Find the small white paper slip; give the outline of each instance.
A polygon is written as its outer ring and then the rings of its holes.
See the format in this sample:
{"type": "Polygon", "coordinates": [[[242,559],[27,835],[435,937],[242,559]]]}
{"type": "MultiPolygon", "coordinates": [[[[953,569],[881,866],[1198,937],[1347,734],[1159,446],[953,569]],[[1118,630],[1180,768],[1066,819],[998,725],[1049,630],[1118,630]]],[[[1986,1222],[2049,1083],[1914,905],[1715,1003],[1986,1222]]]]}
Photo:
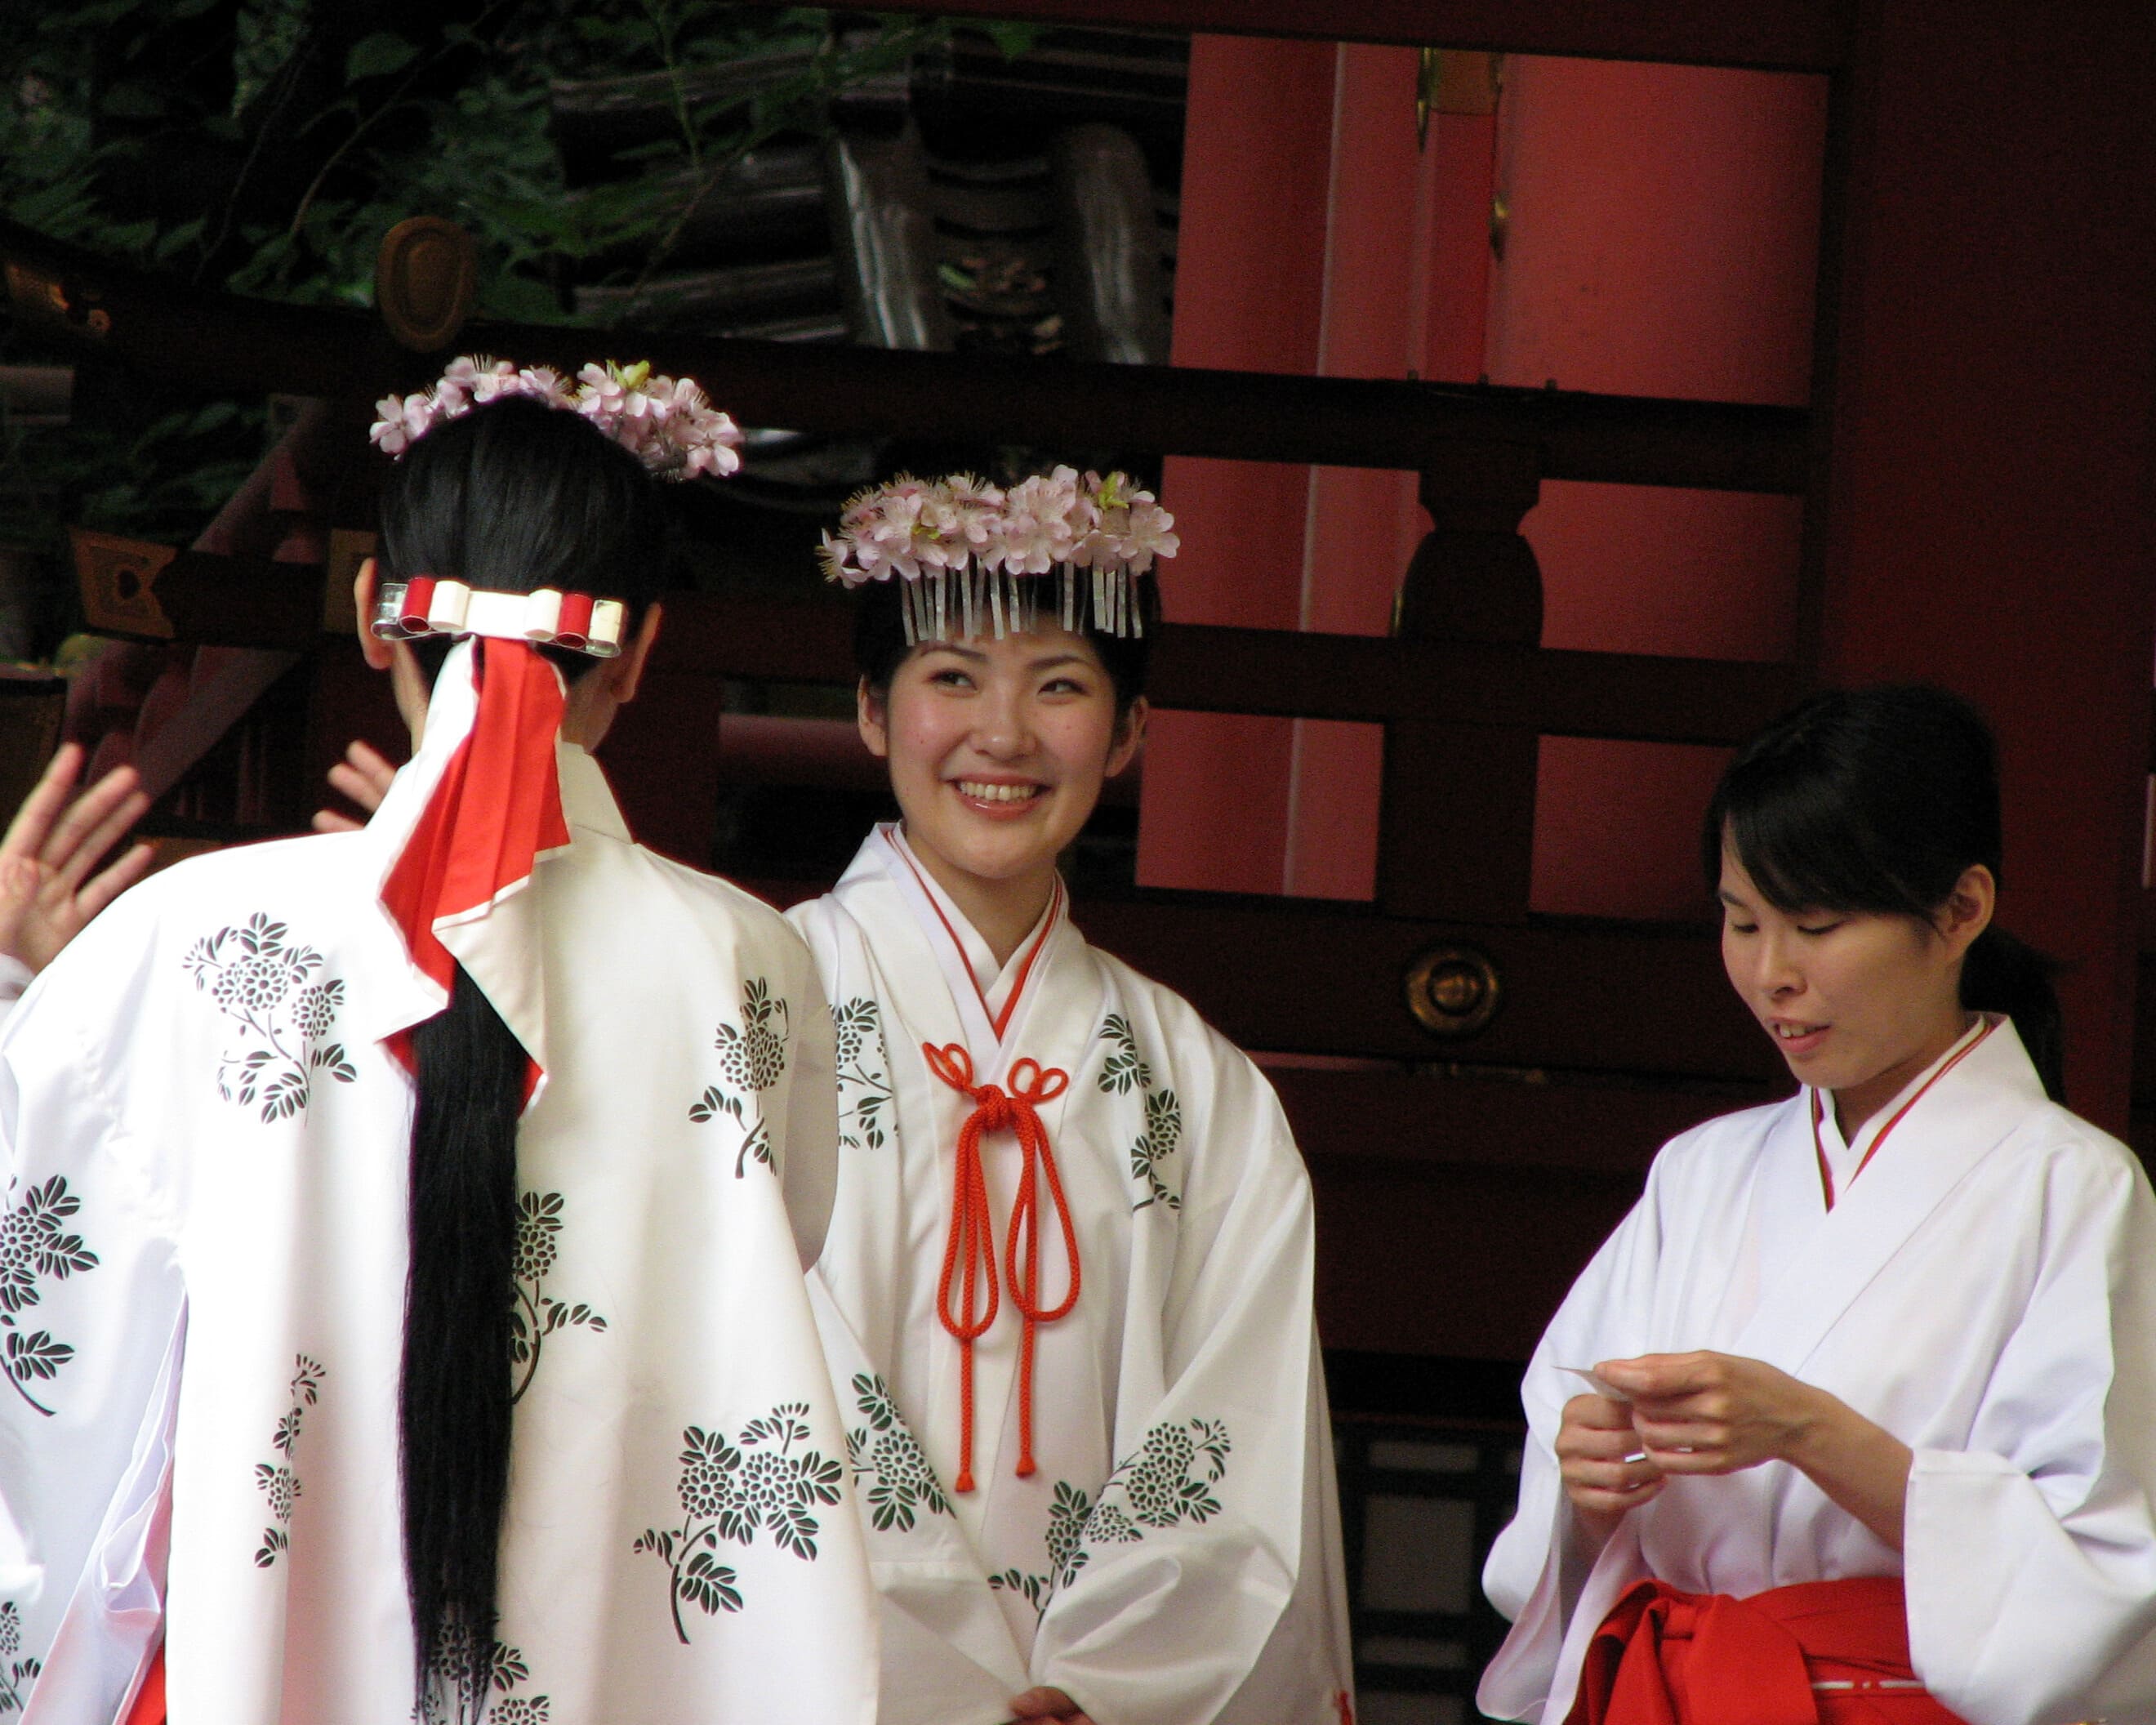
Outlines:
{"type": "Polygon", "coordinates": [[[1589,1368],[1563,1366],[1558,1368],[1584,1379],[1595,1393],[1608,1399],[1629,1404],[1632,1398],[1589,1368]]]}

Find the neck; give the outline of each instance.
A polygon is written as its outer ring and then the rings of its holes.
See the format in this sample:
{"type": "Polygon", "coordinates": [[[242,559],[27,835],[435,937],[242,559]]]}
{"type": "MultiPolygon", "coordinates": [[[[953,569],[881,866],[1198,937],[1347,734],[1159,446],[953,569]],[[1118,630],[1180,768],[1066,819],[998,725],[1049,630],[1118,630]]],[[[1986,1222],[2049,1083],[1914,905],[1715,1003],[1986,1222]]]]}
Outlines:
{"type": "Polygon", "coordinates": [[[1864,1082],[1833,1091],[1837,1123],[1845,1142],[1852,1142],[1861,1128],[1920,1074],[1942,1057],[1970,1027],[1974,1017],[1956,1004],[1910,1055],[1864,1082]]]}
{"type": "Polygon", "coordinates": [[[1017,876],[1003,879],[984,878],[955,868],[929,847],[914,845],[908,833],[908,848],[921,867],[949,897],[969,924],[988,944],[998,966],[1005,965],[1038,922],[1052,896],[1055,872],[1053,860],[1017,876]]]}

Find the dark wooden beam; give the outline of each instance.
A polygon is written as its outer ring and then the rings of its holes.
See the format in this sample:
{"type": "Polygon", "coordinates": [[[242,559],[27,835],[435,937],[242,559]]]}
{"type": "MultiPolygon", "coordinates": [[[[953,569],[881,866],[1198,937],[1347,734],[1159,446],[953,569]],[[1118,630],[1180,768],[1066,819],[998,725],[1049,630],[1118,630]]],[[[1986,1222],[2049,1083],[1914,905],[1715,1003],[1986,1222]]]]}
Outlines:
{"type": "MultiPolygon", "coordinates": [[[[1801,690],[1787,665],[1182,624],[1159,628],[1148,685],[1155,704],[1175,709],[1360,721],[1421,720],[1523,729],[1546,734],[1732,746],[1748,737],[1794,701],[1801,690]]],[[[842,605],[727,600],[685,593],[670,598],[657,664],[714,676],[839,683],[851,682],[850,612],[842,605]]]]}
{"type": "MultiPolygon", "coordinates": [[[[1045,362],[1023,357],[942,354],[543,326],[474,324],[457,346],[573,370],[598,354],[649,357],[660,370],[696,376],[742,423],[838,434],[1093,448],[1106,435],[1123,447],[1160,453],[1445,473],[1489,443],[1532,445],[1544,478],[1799,495],[1806,486],[1808,414],[1799,409],[1757,405],[1161,367],[1045,362]]],[[[15,314],[154,374],[220,393],[283,393],[346,398],[425,387],[441,363],[403,352],[365,315],[202,292],[170,277],[136,271],[0,220],[0,253],[15,314]]]]}
{"type": "Polygon", "coordinates": [[[1390,43],[1597,58],[1735,66],[1798,72],[1831,72],[1847,59],[1851,8],[1837,0],[899,0],[887,10],[1065,23],[1390,43]]]}

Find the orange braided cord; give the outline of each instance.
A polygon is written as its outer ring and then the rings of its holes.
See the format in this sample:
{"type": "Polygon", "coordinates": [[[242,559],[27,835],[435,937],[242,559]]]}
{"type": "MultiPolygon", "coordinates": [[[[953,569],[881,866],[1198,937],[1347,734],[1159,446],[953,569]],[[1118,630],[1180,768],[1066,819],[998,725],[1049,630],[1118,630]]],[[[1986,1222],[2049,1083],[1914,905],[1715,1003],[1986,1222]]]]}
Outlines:
{"type": "Polygon", "coordinates": [[[970,1055],[961,1045],[922,1044],[924,1057],[937,1077],[976,1104],[960,1129],[955,1169],[952,1219],[938,1288],[938,1317],[960,1346],[962,1420],[959,1470],[952,1488],[962,1493],[975,1489],[972,1466],[974,1414],[973,1343],[993,1325],[999,1301],[994,1242],[979,1145],[985,1132],[1009,1130],[1018,1138],[1024,1159],[1004,1254],[1004,1278],[1024,1320],[1021,1338],[1019,1476],[1029,1476],[1035,1470],[1033,1451],[1033,1370],[1036,1325],[1066,1316],[1079,1297],[1081,1274],[1075,1230],[1048,1136],[1036,1108],[1064,1093],[1069,1075],[1025,1058],[1014,1065],[1010,1093],[994,1085],[976,1086],[970,1055]],[[1069,1287],[1060,1304],[1045,1309],[1040,1301],[1039,1188],[1044,1173],[1061,1230],[1069,1270],[1069,1287]],[[986,1278],[987,1308],[976,1316],[978,1286],[986,1278]],[[960,1282],[961,1304],[954,1313],[951,1298],[954,1277],[960,1282]],[[1019,1265],[1021,1234],[1024,1239],[1024,1273],[1019,1265]]]}

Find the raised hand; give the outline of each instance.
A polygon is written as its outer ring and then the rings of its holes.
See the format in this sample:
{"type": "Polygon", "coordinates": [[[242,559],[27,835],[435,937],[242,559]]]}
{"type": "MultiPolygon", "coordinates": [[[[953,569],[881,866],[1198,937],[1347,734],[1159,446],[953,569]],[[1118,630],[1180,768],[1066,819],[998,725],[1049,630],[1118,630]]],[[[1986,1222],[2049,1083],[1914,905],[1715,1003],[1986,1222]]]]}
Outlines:
{"type": "Polygon", "coordinates": [[[0,952],[38,972],[110,901],[146,874],[155,852],[149,844],[138,844],[94,877],[90,871],[150,807],[132,767],[118,768],[78,796],[74,793],[84,759],[82,748],[70,742],[59,749],[0,840],[0,952]]]}
{"type": "MultiPolygon", "coordinates": [[[[344,759],[331,768],[327,775],[331,788],[371,815],[378,809],[398,772],[386,758],[364,742],[355,741],[347,746],[344,759]]],[[[364,824],[339,812],[326,809],[316,812],[311,819],[314,830],[325,833],[358,830],[364,824]]]]}

